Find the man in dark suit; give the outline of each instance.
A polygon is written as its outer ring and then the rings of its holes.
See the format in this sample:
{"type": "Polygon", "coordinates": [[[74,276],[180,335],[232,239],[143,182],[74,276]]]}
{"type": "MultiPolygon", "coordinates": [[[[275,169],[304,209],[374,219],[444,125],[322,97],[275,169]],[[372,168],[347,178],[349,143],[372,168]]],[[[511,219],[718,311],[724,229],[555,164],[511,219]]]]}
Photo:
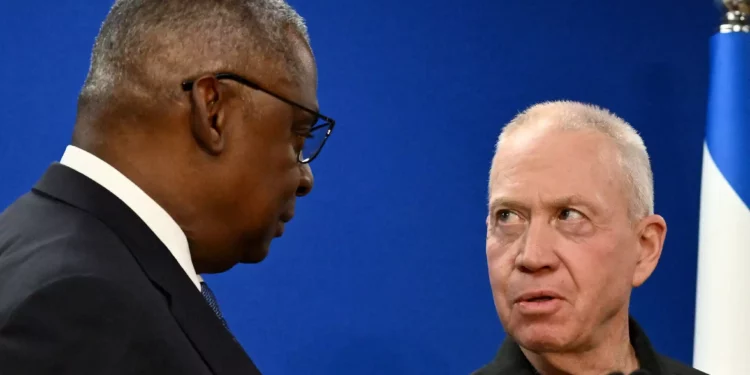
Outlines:
{"type": "Polygon", "coordinates": [[[79,99],[79,108],[72,141],[59,163],[54,163],[31,190],[0,214],[0,374],[260,374],[228,329],[212,293],[198,274],[224,272],[239,263],[262,262],[273,238],[280,236],[294,213],[296,198],[307,195],[314,185],[309,163],[318,155],[335,123],[317,111],[317,70],[303,20],[283,0],[118,0],[107,16],[93,49],[91,67],[79,99]]]}
{"type": "Polygon", "coordinates": [[[643,373],[654,375],[698,375],[703,373],[657,353],[628,309],[632,289],[644,283],[658,264],[666,234],[666,221],[654,212],[653,179],[648,155],[642,139],[628,123],[605,109],[581,103],[560,101],[535,105],[513,119],[501,132],[490,172],[486,249],[490,281],[496,309],[507,336],[495,358],[473,375],[551,375],[562,374],[593,375],[643,373]]]}

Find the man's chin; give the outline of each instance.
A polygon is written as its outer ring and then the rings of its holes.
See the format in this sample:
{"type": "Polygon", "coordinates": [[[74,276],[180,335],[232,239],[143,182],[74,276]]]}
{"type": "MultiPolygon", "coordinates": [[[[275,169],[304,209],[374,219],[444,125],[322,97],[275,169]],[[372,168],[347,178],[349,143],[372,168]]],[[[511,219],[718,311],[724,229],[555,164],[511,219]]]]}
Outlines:
{"type": "Polygon", "coordinates": [[[223,251],[207,252],[203,252],[204,256],[199,259],[193,258],[193,263],[195,268],[198,273],[205,273],[209,274],[220,273],[228,271],[238,264],[253,264],[261,262],[269,255],[270,240],[261,242],[257,240],[244,239],[243,241],[233,242],[231,245],[226,243],[212,246],[204,246],[204,248],[215,249],[220,249],[223,251]]]}
{"type": "Polygon", "coordinates": [[[529,339],[524,339],[516,340],[519,345],[523,348],[529,351],[536,353],[551,353],[564,352],[566,348],[563,344],[554,340],[545,339],[541,338],[533,338],[529,339]]]}
{"type": "Polygon", "coordinates": [[[524,349],[537,353],[548,353],[563,352],[567,350],[570,345],[567,333],[555,328],[539,324],[532,323],[518,329],[511,335],[516,342],[524,349]]]}
{"type": "Polygon", "coordinates": [[[259,263],[266,259],[269,254],[270,247],[270,243],[266,243],[250,247],[243,253],[239,263],[248,264],[254,264],[259,263]]]}

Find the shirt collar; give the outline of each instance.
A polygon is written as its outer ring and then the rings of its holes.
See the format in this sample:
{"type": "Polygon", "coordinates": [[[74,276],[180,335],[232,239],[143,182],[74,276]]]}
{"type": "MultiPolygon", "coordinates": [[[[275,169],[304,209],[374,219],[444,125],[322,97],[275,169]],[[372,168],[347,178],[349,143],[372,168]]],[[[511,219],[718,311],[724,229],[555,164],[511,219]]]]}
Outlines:
{"type": "MultiPolygon", "coordinates": [[[[507,374],[530,375],[535,375],[537,372],[522,352],[520,347],[511,337],[507,336],[493,361],[478,372],[476,374],[487,375],[503,375],[507,374]]],[[[633,318],[629,316],[629,330],[630,342],[634,349],[639,364],[639,368],[646,370],[653,375],[660,375],[665,374],[664,370],[661,365],[658,356],[645,333],[633,318]]]]}
{"type": "Polygon", "coordinates": [[[168,213],[155,201],[133,182],[115,168],[96,156],[80,148],[70,145],[66,149],[61,159],[60,163],[84,175],[109,191],[123,202],[136,213],[169,250],[191,280],[199,290],[202,279],[196,272],[193,265],[186,236],[180,227],[168,213]]]}

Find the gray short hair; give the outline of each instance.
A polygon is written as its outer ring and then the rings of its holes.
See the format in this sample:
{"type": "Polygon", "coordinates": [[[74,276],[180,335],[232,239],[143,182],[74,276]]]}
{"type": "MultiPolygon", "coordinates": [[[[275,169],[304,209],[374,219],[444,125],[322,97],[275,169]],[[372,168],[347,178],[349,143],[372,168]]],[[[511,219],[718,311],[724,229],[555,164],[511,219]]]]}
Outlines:
{"type": "Polygon", "coordinates": [[[81,101],[86,102],[100,100],[102,96],[114,96],[113,92],[124,88],[144,97],[152,96],[159,88],[157,82],[179,90],[178,80],[185,79],[185,75],[206,73],[222,69],[245,68],[253,64],[275,61],[286,62],[284,69],[296,70],[289,32],[294,32],[310,46],[308,33],[304,20],[283,0],[117,0],[103,23],[92,52],[90,69],[81,93],[81,101]]]}
{"type": "Polygon", "coordinates": [[[648,154],[643,140],[634,128],[621,118],[607,110],[594,105],[571,101],[551,101],[534,105],[518,115],[509,123],[505,126],[498,139],[496,150],[500,148],[501,144],[514,132],[522,128],[535,124],[544,119],[551,119],[548,127],[561,130],[592,130],[608,136],[615,144],[617,148],[618,161],[622,169],[627,189],[631,191],[629,210],[632,218],[638,219],[654,213],[654,197],[653,176],[648,154]]]}

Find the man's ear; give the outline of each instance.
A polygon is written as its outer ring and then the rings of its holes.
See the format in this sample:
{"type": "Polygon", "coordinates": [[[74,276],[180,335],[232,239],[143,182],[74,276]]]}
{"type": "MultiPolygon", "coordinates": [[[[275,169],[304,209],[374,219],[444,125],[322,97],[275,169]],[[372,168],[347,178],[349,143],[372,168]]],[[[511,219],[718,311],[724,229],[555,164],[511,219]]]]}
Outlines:
{"type": "Polygon", "coordinates": [[[661,255],[667,231],[667,226],[664,218],[658,215],[650,215],[640,221],[636,229],[638,234],[638,260],[633,277],[632,284],[635,287],[642,285],[650,276],[656,267],[661,255]]]}
{"type": "Polygon", "coordinates": [[[191,126],[192,133],[198,144],[209,153],[213,155],[218,155],[224,150],[226,137],[225,133],[224,112],[227,102],[227,97],[226,92],[222,91],[221,83],[214,76],[204,76],[194,81],[190,97],[193,106],[191,126]]]}

